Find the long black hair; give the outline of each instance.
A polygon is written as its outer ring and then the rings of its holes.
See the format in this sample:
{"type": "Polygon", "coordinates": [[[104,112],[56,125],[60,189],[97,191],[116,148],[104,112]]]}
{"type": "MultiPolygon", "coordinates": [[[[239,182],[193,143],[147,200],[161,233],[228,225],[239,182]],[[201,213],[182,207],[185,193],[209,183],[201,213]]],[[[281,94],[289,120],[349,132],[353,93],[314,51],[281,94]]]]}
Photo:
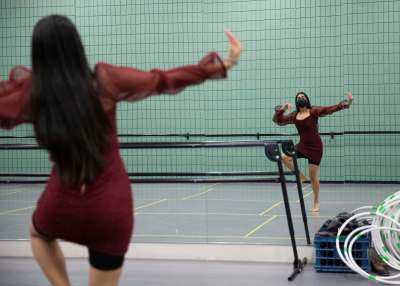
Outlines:
{"type": "Polygon", "coordinates": [[[309,109],[311,109],[311,104],[309,98],[305,92],[301,91],[297,93],[295,97],[295,101],[296,107],[297,112],[300,112],[300,108],[297,103],[297,99],[299,95],[305,95],[303,96],[307,99],[307,103],[306,107],[309,109]]]}
{"type": "Polygon", "coordinates": [[[33,32],[31,56],[33,73],[32,74],[32,85],[30,101],[31,115],[35,133],[39,145],[48,150],[53,161],[58,169],[62,182],[69,185],[76,186],[90,183],[103,168],[103,157],[102,152],[107,144],[107,131],[109,124],[105,113],[102,108],[96,89],[93,74],[88,64],[83,46],[79,35],[74,25],[66,16],[52,15],[41,19],[36,25],[33,32]]]}

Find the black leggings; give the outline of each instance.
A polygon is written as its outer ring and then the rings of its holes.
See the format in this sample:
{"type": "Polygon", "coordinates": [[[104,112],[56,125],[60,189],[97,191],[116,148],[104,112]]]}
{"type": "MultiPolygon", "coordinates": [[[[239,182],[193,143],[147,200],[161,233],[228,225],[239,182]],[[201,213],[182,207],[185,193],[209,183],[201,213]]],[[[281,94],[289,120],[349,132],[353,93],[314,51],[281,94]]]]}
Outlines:
{"type": "Polygon", "coordinates": [[[91,266],[99,270],[108,271],[115,270],[119,268],[123,265],[124,260],[124,256],[115,256],[99,252],[89,249],[88,248],[89,254],[89,262],[91,266]]]}

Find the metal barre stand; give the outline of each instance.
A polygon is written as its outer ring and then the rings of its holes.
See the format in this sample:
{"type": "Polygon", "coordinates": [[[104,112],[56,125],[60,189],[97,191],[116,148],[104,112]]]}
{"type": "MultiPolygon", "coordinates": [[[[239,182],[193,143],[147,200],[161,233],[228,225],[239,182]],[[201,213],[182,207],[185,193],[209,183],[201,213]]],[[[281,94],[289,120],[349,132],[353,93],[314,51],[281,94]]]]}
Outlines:
{"type": "MultiPolygon", "coordinates": [[[[300,180],[298,164],[295,151],[293,141],[289,140],[264,140],[262,141],[233,141],[229,142],[219,141],[189,142],[169,142],[165,143],[161,142],[143,143],[120,143],[120,149],[164,149],[187,148],[212,148],[235,147],[264,147],[266,157],[271,161],[277,163],[278,172],[215,172],[193,173],[178,173],[170,172],[164,173],[160,172],[146,173],[129,173],[130,176],[231,176],[278,176],[274,178],[262,179],[176,179],[163,178],[157,179],[131,179],[132,182],[152,183],[159,182],[167,183],[172,182],[176,183],[189,182],[193,183],[208,182],[280,182],[281,186],[286,215],[293,252],[294,258],[294,271],[287,279],[292,282],[300,272],[301,273],[307,263],[307,258],[300,259],[298,254],[292,218],[288,196],[285,175],[295,175],[303,222],[306,234],[307,244],[311,245],[303,194],[300,180]],[[291,172],[284,172],[282,162],[281,152],[279,146],[280,145],[283,153],[293,158],[295,171],[291,172]]],[[[0,150],[37,150],[41,148],[34,144],[0,144],[0,150]]],[[[0,174],[0,177],[47,177],[49,174],[0,174]]],[[[6,180],[0,179],[0,183],[43,183],[47,180],[6,180]]]]}
{"type": "MultiPolygon", "coordinates": [[[[285,175],[283,169],[281,153],[279,149],[277,144],[271,144],[265,146],[265,152],[267,157],[272,161],[277,162],[279,173],[282,192],[285,208],[289,231],[290,235],[294,257],[293,269],[294,268],[293,272],[288,278],[289,281],[293,281],[297,275],[301,273],[307,263],[307,258],[299,259],[296,242],[292,218],[288,196],[287,191],[285,175]]],[[[294,148],[293,141],[283,142],[281,144],[283,153],[293,158],[294,166],[295,170],[294,172],[296,179],[297,187],[301,209],[303,221],[306,233],[307,243],[309,245],[311,244],[310,239],[306,213],[303,194],[300,180],[299,171],[296,155],[294,148]]]]}

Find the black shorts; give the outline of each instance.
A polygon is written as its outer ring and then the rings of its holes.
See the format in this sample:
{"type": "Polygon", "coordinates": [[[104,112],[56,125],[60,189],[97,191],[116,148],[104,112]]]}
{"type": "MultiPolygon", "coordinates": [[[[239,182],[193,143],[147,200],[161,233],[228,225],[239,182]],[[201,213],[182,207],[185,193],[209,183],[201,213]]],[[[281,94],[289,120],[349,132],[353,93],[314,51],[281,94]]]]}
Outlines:
{"type": "Polygon", "coordinates": [[[309,164],[311,164],[319,166],[320,162],[321,161],[315,161],[311,159],[305,155],[301,153],[298,151],[296,151],[296,157],[298,158],[302,158],[307,159],[309,164]]]}
{"type": "Polygon", "coordinates": [[[116,270],[122,266],[124,261],[124,256],[115,256],[99,252],[89,249],[88,248],[89,254],[89,262],[91,266],[99,270],[106,271],[116,270]]]}

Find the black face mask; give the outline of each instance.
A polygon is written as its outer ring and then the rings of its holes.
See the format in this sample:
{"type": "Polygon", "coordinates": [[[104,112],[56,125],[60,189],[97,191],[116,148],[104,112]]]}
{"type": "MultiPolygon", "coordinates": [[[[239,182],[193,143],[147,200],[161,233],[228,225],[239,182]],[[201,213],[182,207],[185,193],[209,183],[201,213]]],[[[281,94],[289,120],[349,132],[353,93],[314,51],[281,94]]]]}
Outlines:
{"type": "Polygon", "coordinates": [[[306,107],[308,104],[308,102],[306,98],[298,98],[296,101],[296,105],[301,108],[304,107],[306,107]]]}

